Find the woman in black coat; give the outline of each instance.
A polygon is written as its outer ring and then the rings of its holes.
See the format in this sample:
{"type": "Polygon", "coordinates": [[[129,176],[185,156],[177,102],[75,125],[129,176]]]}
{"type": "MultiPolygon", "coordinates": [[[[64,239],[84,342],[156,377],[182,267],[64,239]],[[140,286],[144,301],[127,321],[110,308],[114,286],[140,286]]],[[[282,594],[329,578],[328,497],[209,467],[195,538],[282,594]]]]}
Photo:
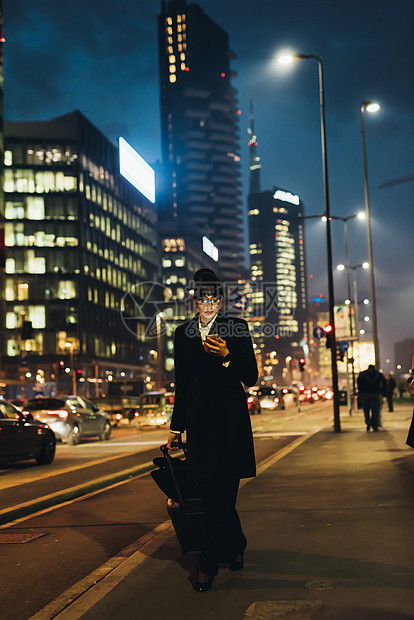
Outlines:
{"type": "Polygon", "coordinates": [[[225,316],[219,311],[222,295],[221,285],[213,271],[204,269],[195,273],[195,298],[198,314],[190,321],[178,327],[175,333],[175,402],[168,441],[168,448],[181,432],[186,431],[189,476],[198,483],[207,517],[207,537],[205,546],[199,556],[197,578],[193,587],[198,591],[208,591],[222,561],[228,562],[231,570],[237,570],[243,567],[243,557],[246,541],[235,506],[240,478],[255,477],[255,459],[251,426],[243,384],[250,386],[255,384],[258,376],[256,360],[248,327],[244,320],[225,316]]]}

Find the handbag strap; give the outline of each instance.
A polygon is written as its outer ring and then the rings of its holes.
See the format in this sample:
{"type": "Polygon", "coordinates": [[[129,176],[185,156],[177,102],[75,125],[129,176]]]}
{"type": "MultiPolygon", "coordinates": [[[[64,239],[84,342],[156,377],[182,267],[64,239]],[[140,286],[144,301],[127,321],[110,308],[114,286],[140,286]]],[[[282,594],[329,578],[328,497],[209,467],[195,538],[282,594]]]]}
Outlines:
{"type": "MultiPolygon", "coordinates": [[[[168,447],[167,449],[167,444],[165,444],[159,447],[166,459],[171,475],[177,494],[180,504],[183,510],[187,510],[187,504],[181,492],[181,490],[175,474],[173,463],[173,458],[169,452],[168,447]]],[[[186,457],[187,457],[186,446],[182,442],[181,447],[186,457]]]]}

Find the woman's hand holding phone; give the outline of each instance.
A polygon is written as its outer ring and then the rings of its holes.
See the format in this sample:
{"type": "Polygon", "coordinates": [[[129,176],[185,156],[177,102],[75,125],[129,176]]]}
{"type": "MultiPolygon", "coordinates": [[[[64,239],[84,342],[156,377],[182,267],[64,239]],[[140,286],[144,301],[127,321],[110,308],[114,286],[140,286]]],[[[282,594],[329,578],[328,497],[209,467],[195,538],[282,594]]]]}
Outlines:
{"type": "Polygon", "coordinates": [[[204,342],[204,349],[206,352],[217,356],[224,357],[229,353],[227,346],[226,341],[217,334],[209,334],[204,342]]]}

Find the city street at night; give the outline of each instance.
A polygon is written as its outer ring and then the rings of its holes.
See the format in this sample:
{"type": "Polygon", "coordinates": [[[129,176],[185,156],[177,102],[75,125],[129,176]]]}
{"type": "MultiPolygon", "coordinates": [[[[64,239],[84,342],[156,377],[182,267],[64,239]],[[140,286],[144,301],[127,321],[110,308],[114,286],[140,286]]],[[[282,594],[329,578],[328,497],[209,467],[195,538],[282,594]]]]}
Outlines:
{"type": "MultiPolygon", "coordinates": [[[[350,417],[342,411],[342,434],[332,433],[332,403],[305,405],[299,413],[293,408],[252,417],[258,466],[258,478],[242,482],[238,507],[249,540],[245,570],[235,574],[221,569],[210,594],[203,595],[203,607],[193,614],[189,610],[199,601],[188,580],[194,569],[194,555],[182,555],[166,512],[166,499],[148,474],[137,476],[47,510],[1,525],[0,534],[2,553],[2,617],[8,620],[72,619],[135,618],[161,619],[166,616],[170,602],[174,601],[169,618],[243,618],[297,618],[287,614],[280,601],[297,602],[305,619],[344,618],[398,620],[412,618],[413,598],[412,548],[405,543],[413,528],[410,486],[414,467],[409,449],[404,443],[411,413],[409,406],[397,406],[394,414],[384,413],[383,428],[378,434],[366,433],[361,411],[350,417]]],[[[39,466],[14,466],[1,471],[1,500],[10,504],[10,488],[16,505],[26,487],[42,488],[46,494],[87,481],[86,470],[96,473],[94,462],[100,459],[108,477],[131,467],[132,452],[136,450],[136,463],[150,463],[166,436],[166,430],[142,431],[120,427],[108,443],[86,442],[72,448],[58,445],[56,460],[47,473],[39,466]]]]}

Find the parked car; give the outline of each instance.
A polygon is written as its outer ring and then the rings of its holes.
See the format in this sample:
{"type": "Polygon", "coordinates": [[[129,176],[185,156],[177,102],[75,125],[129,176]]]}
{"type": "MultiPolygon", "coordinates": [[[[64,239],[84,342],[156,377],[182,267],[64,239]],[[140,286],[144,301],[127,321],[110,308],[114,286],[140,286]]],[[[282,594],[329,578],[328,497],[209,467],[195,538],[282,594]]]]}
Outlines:
{"type": "Polygon", "coordinates": [[[257,393],[257,390],[251,389],[246,392],[246,393],[248,409],[250,415],[260,414],[261,412],[261,405],[260,400],[257,393]]]}
{"type": "Polygon", "coordinates": [[[103,412],[100,412],[98,408],[85,398],[78,396],[59,397],[37,397],[28,400],[23,410],[23,414],[31,414],[36,419],[48,424],[52,429],[59,440],[70,445],[77,445],[81,438],[98,436],[100,440],[106,440],[110,438],[112,428],[109,416],[103,412]]]}
{"type": "Polygon", "coordinates": [[[143,394],[140,398],[140,401],[137,410],[135,420],[139,427],[144,426],[155,426],[160,427],[165,425],[170,422],[174,405],[174,393],[170,392],[154,391],[143,394]]]}
{"type": "Polygon", "coordinates": [[[34,458],[40,466],[53,463],[55,454],[56,440],[53,430],[46,424],[34,419],[32,415],[23,415],[19,408],[10,403],[0,399],[0,460],[5,462],[30,459],[34,458]]]}

